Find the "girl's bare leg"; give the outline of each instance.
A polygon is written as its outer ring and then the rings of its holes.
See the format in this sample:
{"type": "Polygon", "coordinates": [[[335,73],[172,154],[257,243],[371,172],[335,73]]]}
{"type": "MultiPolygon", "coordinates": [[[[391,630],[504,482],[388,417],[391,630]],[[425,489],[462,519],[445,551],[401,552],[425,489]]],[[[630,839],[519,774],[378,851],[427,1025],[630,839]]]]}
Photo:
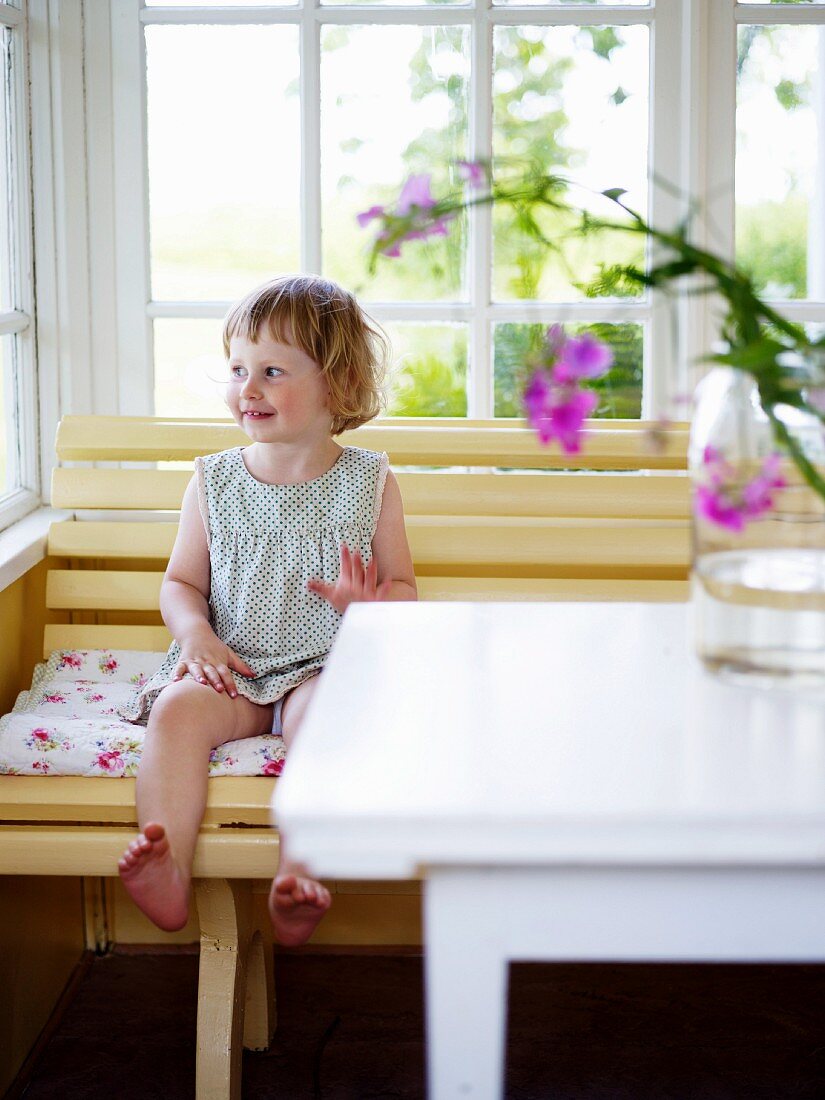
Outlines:
{"type": "Polygon", "coordinates": [[[188,677],[167,686],[157,698],[150,713],[137,780],[137,805],[140,834],[130,843],[118,865],[123,884],[140,909],[163,930],[180,929],[187,921],[192,863],[198,835],[206,804],[209,754],[214,747],[225,742],[269,732],[272,721],[272,705],[258,705],[239,695],[234,699],[188,677]]]}
{"type": "MultiPolygon", "coordinates": [[[[327,889],[311,876],[305,866],[288,858],[283,837],[281,833],[279,866],[270,891],[269,910],[277,941],[286,946],[297,946],[306,942],[331,904],[331,898],[327,889]]],[[[314,676],[291,691],[285,699],[282,711],[283,733],[287,751],[294,740],[302,721],[306,708],[318,682],[318,677],[314,676]]]]}

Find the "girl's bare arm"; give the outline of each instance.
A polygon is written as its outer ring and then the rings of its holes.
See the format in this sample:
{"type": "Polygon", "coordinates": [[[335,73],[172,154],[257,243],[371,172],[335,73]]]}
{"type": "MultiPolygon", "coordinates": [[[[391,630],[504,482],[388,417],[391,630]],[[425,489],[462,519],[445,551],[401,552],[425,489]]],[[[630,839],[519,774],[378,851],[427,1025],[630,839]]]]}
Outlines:
{"type": "Polygon", "coordinates": [[[211,628],[209,620],[210,566],[208,545],[203,521],[198,508],[196,481],[194,475],[185,491],[181,507],[180,524],[161,587],[160,608],[164,621],[175,638],[180,642],[192,633],[211,628]]]}
{"type": "Polygon", "coordinates": [[[405,528],[402,498],[397,480],[391,470],[387,472],[381,510],[372,543],[373,556],[377,564],[377,579],[379,585],[386,581],[392,582],[384,599],[403,601],[417,600],[417,590],[412,559],[405,528]]]}

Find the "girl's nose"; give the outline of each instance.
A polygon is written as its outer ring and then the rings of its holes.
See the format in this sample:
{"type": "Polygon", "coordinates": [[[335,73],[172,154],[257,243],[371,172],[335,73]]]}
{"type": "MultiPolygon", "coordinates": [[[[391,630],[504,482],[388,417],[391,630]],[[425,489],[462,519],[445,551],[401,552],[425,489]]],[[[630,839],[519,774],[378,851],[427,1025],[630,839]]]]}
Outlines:
{"type": "Polygon", "coordinates": [[[247,397],[260,396],[260,390],[258,384],[253,376],[249,375],[246,380],[241,389],[241,394],[247,397]]]}

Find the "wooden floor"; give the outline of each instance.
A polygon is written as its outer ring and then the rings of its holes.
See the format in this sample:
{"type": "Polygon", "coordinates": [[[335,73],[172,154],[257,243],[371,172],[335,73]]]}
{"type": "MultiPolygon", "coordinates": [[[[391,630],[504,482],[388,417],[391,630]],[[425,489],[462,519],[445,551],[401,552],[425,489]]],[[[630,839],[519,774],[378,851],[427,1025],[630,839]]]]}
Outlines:
{"type": "MultiPolygon", "coordinates": [[[[687,1100],[825,1097],[825,966],[726,966],[518,964],[511,968],[507,1085],[508,1100],[687,1100]]],[[[279,1028],[269,1053],[244,1055],[244,1097],[276,1100],[368,1100],[376,1098],[424,1099],[423,988],[422,959],[417,956],[332,955],[292,952],[276,957],[276,979],[279,995],[279,1028]]],[[[194,954],[114,955],[94,961],[21,1091],[26,1100],[179,1100],[193,1098],[197,959],[194,954]]]]}

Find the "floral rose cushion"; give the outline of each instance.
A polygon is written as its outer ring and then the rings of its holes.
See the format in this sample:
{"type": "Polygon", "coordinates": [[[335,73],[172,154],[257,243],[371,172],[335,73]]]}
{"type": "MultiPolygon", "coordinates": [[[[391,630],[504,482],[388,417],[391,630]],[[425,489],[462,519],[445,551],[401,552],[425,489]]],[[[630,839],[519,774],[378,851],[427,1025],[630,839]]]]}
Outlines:
{"type": "MultiPolygon", "coordinates": [[[[137,772],[146,725],[127,722],[118,715],[115,708],[130,697],[133,691],[147,680],[164,659],[164,653],[117,650],[55,650],[46,662],[37,665],[30,690],[21,692],[11,713],[0,718],[0,774],[84,776],[132,776],[137,772]]],[[[281,736],[267,735],[226,743],[210,753],[210,775],[280,775],[286,752],[281,736]]]]}

